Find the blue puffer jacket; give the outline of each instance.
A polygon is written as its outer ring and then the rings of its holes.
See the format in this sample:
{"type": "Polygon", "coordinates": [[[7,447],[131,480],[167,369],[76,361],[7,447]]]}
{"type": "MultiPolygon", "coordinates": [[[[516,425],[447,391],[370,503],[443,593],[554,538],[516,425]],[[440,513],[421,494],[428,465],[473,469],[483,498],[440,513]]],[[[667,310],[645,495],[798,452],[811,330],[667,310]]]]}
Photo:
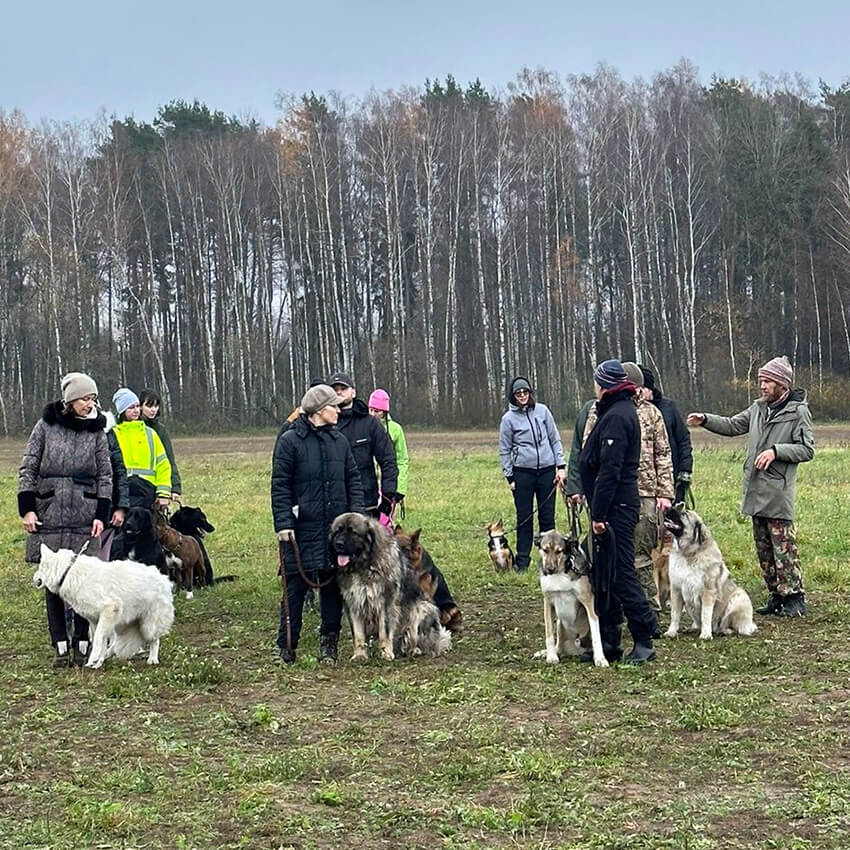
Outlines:
{"type": "Polygon", "coordinates": [[[553,417],[547,405],[534,401],[533,395],[525,409],[518,406],[512,392],[514,384],[522,378],[519,376],[511,381],[509,387],[509,407],[501,419],[500,430],[500,460],[503,473],[508,482],[513,481],[514,468],[538,470],[548,467],[564,468],[565,464],[561,438],[553,417]]]}

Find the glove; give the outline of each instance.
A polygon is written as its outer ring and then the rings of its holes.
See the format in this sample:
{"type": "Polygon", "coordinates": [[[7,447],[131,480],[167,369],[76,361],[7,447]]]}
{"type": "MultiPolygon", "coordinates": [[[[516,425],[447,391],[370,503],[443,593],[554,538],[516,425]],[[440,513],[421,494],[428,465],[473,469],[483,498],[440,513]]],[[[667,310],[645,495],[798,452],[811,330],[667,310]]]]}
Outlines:
{"type": "Polygon", "coordinates": [[[278,541],[282,543],[284,542],[295,543],[295,534],[294,529],[284,529],[277,532],[277,537],[278,541]]]}
{"type": "Polygon", "coordinates": [[[692,474],[688,472],[681,472],[676,476],[675,489],[675,503],[685,502],[688,490],[691,486],[692,474]]]}
{"type": "Polygon", "coordinates": [[[392,496],[389,494],[384,494],[379,504],[379,513],[387,516],[391,515],[393,508],[392,496]]]}
{"type": "Polygon", "coordinates": [[[395,496],[395,503],[397,506],[402,504],[404,500],[405,496],[405,494],[401,493],[397,493],[395,496]]]}

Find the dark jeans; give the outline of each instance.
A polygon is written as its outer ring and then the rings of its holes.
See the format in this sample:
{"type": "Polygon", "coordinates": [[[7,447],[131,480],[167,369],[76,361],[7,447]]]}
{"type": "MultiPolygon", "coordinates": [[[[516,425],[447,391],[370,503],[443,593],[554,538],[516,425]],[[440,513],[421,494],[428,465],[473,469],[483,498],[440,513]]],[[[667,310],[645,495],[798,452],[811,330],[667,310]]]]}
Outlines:
{"type": "Polygon", "coordinates": [[[516,568],[527,568],[531,561],[531,551],[533,542],[534,516],[534,501],[536,496],[538,523],[539,532],[554,529],[555,522],[556,495],[552,492],[554,484],[555,466],[551,466],[538,470],[515,467],[513,471],[515,486],[513,493],[517,514],[516,549],[516,568]]]}
{"type": "Polygon", "coordinates": [[[608,521],[614,535],[616,550],[616,571],[608,594],[599,596],[596,601],[603,641],[614,642],[609,636],[618,634],[624,614],[630,631],[635,641],[646,642],[657,632],[657,619],[640,584],[634,565],[634,533],[639,514],[639,507],[617,506],[609,515],[608,521]]]}
{"type": "MultiPolygon", "coordinates": [[[[291,649],[297,648],[302,627],[304,599],[310,587],[298,573],[286,573],[286,586],[290,617],[291,649]]],[[[339,634],[341,628],[342,612],[342,598],[336,580],[322,587],[319,593],[321,618],[321,635],[339,634]]],[[[277,644],[281,648],[285,648],[287,644],[286,607],[281,599],[280,610],[280,624],[277,644]]],[[[319,571],[317,580],[322,584],[331,576],[331,572],[319,571]]],[[[316,575],[308,572],[311,580],[316,581],[316,575]]]]}
{"type": "MultiPolygon", "coordinates": [[[[48,625],[51,642],[55,647],[58,641],[68,641],[68,630],[65,605],[60,596],[46,589],[46,602],[48,625]]],[[[72,646],[77,647],[80,640],[89,641],[89,622],[74,611],[73,616],[73,631],[72,646]]]]}

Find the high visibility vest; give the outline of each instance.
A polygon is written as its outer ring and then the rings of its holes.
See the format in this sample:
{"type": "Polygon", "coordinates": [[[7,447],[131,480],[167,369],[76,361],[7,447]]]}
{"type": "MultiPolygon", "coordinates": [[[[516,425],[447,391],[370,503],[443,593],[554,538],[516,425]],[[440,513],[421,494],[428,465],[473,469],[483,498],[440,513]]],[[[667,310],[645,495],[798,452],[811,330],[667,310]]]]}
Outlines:
{"type": "Polygon", "coordinates": [[[171,465],[159,436],[140,420],[119,422],[113,429],[119,444],[128,476],[137,475],[155,486],[157,495],[168,497],[171,493],[171,465]]]}

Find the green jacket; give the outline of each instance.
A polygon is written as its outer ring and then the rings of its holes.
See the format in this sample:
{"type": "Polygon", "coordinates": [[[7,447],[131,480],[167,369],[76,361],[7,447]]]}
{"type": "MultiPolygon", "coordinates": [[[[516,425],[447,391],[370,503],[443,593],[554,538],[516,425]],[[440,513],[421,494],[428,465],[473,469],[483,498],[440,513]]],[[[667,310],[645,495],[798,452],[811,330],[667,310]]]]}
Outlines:
{"type": "Polygon", "coordinates": [[[398,471],[397,493],[402,496],[407,495],[409,459],[405,436],[401,425],[394,421],[387,412],[381,422],[386,429],[395,452],[398,471]]]}
{"type": "Polygon", "coordinates": [[[568,463],[566,489],[567,495],[583,494],[580,472],[579,461],[583,445],[583,437],[590,410],[595,403],[595,399],[591,399],[584,404],[578,414],[572,440],[568,463]]]}
{"type": "Polygon", "coordinates": [[[712,432],[725,436],[736,436],[748,434],[747,454],[744,466],[742,514],[773,519],[795,520],[794,510],[797,464],[812,460],[814,453],[814,440],[811,417],[804,390],[794,389],[785,404],[772,409],[762,400],[757,400],[745,410],[729,418],[707,413],[703,427],[712,432]],[[766,470],[757,470],[753,464],[760,453],[771,448],[775,449],[776,459],[766,470]]]}

